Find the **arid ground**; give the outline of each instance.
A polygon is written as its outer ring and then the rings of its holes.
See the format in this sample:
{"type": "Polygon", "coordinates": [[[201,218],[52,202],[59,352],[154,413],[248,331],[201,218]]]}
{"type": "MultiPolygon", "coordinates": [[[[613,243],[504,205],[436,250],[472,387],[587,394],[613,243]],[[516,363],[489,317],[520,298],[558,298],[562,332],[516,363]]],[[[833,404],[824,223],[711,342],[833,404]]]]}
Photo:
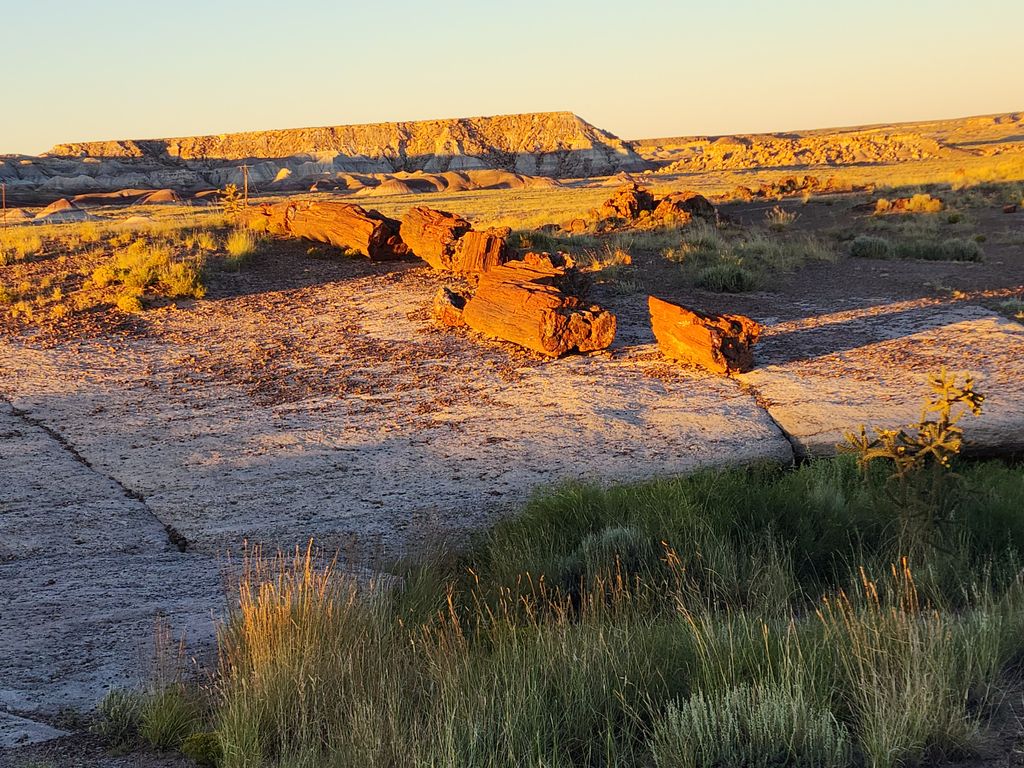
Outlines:
{"type": "MultiPolygon", "coordinates": [[[[581,266],[587,299],[616,313],[619,331],[609,349],[552,360],[469,330],[437,328],[430,307],[439,286],[465,284],[418,261],[374,262],[317,243],[264,239],[234,264],[221,209],[186,201],[150,205],[73,205],[81,220],[5,228],[9,254],[0,269],[6,303],[0,326],[0,676],[0,764],[78,749],[83,761],[97,759],[88,743],[56,739],[110,690],[135,685],[150,672],[155,625],[167,624],[199,667],[213,665],[215,619],[233,599],[232,577],[245,550],[303,548],[309,540],[363,569],[387,572],[402,557],[425,548],[461,545],[467,536],[518,510],[535,491],[579,479],[605,485],[760,461],[788,463],[833,452],[846,433],[864,424],[893,427],[916,421],[927,375],[944,368],[972,372],[987,399],[983,416],[964,422],[968,446],[976,454],[1012,455],[1024,449],[1024,124],[1017,120],[890,128],[846,157],[833,153],[826,133],[787,139],[652,140],[629,145],[647,166],[609,175],[539,182],[544,165],[506,170],[502,188],[425,192],[407,184],[349,200],[397,217],[416,204],[457,212],[478,226],[512,226],[514,245],[525,250],[569,251],[581,266]],[[725,378],[665,359],[652,336],[646,304],[649,295],[709,312],[743,313],[766,326],[751,372],[725,378]],[[205,260],[201,298],[142,294],[143,311],[125,311],[114,289],[90,277],[133,238],[176,244],[205,260]],[[559,227],[599,206],[627,179],[663,194],[691,188],[717,204],[720,224],[710,228],[628,226],[571,233],[559,227]],[[698,250],[744,268],[749,283],[715,290],[692,260],[698,250]],[[939,212],[876,214],[877,201],[920,193],[942,200],[939,212]],[[864,237],[920,246],[917,258],[854,256],[864,237]],[[779,181],[807,174],[832,184],[779,190],[779,181]],[[774,185],[766,196],[744,199],[735,188],[774,185]],[[940,257],[948,242],[959,243],[965,259],[940,257]]],[[[348,200],[354,188],[304,192],[254,180],[251,205],[289,197],[348,200]]],[[[51,183],[46,196],[15,185],[27,218],[60,195],[51,183]]],[[[378,185],[417,176],[399,169],[378,185]]]]}

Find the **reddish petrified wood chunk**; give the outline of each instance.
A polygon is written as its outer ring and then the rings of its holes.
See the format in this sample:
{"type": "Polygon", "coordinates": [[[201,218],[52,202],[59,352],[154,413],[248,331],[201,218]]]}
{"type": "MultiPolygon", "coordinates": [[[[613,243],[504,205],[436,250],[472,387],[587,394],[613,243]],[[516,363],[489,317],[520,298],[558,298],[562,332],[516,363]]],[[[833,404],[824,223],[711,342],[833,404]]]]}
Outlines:
{"type": "Polygon", "coordinates": [[[430,264],[434,269],[444,271],[453,271],[455,254],[460,238],[471,230],[471,224],[457,215],[420,206],[409,209],[401,220],[400,235],[413,254],[430,264]]]}
{"type": "Polygon", "coordinates": [[[745,316],[733,314],[713,315],[694,311],[650,296],[648,301],[653,332],[663,353],[673,359],[697,365],[718,373],[725,374],[749,371],[753,366],[753,347],[763,329],[758,323],[745,316]]]}
{"type": "Polygon", "coordinates": [[[573,351],[587,352],[607,348],[614,339],[617,321],[613,314],[597,306],[585,305],[579,298],[563,293],[560,287],[568,268],[554,265],[551,258],[532,258],[531,254],[521,261],[511,261],[482,273],[476,293],[466,304],[462,316],[467,325],[480,333],[512,342],[546,355],[558,357],[573,351]]]}
{"type": "Polygon", "coordinates": [[[432,307],[432,314],[436,323],[443,327],[459,327],[465,325],[463,313],[467,300],[465,296],[450,288],[443,286],[436,291],[432,307]]]}
{"type": "Polygon", "coordinates": [[[509,260],[510,251],[506,241],[512,231],[508,228],[492,228],[484,231],[467,231],[458,241],[452,261],[452,271],[461,274],[475,274],[484,272],[509,260]]]}
{"type": "Polygon", "coordinates": [[[652,216],[657,219],[674,219],[681,220],[685,223],[693,216],[709,219],[715,219],[717,215],[717,210],[714,205],[703,196],[693,191],[672,192],[659,202],[652,216]]]}
{"type": "Polygon", "coordinates": [[[386,217],[375,211],[367,211],[358,205],[336,202],[305,201],[301,200],[262,206],[247,215],[250,226],[271,233],[327,243],[343,249],[359,252],[373,260],[387,260],[401,258],[409,253],[399,234],[399,222],[386,217]]]}

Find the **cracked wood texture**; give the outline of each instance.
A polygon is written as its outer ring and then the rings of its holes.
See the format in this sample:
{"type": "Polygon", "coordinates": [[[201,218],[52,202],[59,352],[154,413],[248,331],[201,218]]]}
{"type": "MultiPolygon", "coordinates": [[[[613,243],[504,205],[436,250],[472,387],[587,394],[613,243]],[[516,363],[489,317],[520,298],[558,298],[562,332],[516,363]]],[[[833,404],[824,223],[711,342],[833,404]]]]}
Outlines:
{"type": "Polygon", "coordinates": [[[597,306],[587,306],[579,298],[563,293],[558,285],[568,270],[545,259],[532,258],[534,254],[527,254],[526,260],[508,262],[481,274],[476,294],[467,302],[462,317],[469,327],[481,333],[515,343],[545,355],[559,357],[573,351],[584,352],[605,349],[613,342],[616,329],[616,318],[614,314],[597,306]]]}
{"type": "Polygon", "coordinates": [[[263,206],[248,216],[250,226],[274,234],[306,239],[330,244],[343,249],[358,252],[375,261],[399,259],[408,255],[408,249],[399,235],[399,222],[386,217],[375,211],[368,211],[357,205],[337,202],[294,201],[263,206]]]}
{"type": "Polygon", "coordinates": [[[649,296],[648,300],[652,329],[662,352],[672,359],[696,365],[721,374],[745,372],[753,368],[753,347],[761,333],[761,326],[750,318],[735,314],[705,314],[649,296]]]}

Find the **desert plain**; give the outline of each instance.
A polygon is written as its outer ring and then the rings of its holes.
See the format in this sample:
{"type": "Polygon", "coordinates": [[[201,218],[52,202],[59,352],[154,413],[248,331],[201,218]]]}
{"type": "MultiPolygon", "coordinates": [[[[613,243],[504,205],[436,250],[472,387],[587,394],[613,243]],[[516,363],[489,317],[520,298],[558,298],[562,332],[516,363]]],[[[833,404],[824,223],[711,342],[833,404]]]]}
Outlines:
{"type": "Polygon", "coordinates": [[[762,462],[792,464],[834,454],[847,433],[866,425],[893,428],[916,422],[929,375],[941,370],[970,371],[987,398],[982,416],[964,423],[966,454],[1015,456],[1024,441],[1024,113],[779,134],[622,140],[569,113],[538,114],[155,140],[62,144],[41,157],[0,156],[7,205],[0,237],[0,638],[0,761],[28,760],[77,729],[71,713],[92,711],[109,691],[136,686],[150,673],[156,624],[182,640],[198,670],[216,666],[216,626],[234,598],[232,584],[247,552],[304,549],[310,541],[368,579],[399,579],[402,560],[424,550],[458,548],[544,491],[573,481],[607,486],[762,462]],[[581,297],[616,316],[614,340],[602,349],[551,357],[464,326],[438,325],[434,301],[443,288],[472,294],[476,278],[435,269],[414,254],[383,261],[327,243],[248,230],[239,223],[257,209],[298,201],[355,204],[398,221],[418,205],[459,215],[479,230],[503,231],[510,253],[569,253],[581,297]],[[649,295],[707,313],[741,313],[763,326],[751,369],[723,375],[665,357],[650,328],[649,295]],[[601,206],[625,189],[650,192],[657,200],[688,191],[704,197],[712,211],[657,221],[650,209],[622,217],[601,206]],[[163,277],[133,285],[118,274],[117,258],[131,247],[164,250],[167,262],[197,272],[176,292],[163,277]]]}

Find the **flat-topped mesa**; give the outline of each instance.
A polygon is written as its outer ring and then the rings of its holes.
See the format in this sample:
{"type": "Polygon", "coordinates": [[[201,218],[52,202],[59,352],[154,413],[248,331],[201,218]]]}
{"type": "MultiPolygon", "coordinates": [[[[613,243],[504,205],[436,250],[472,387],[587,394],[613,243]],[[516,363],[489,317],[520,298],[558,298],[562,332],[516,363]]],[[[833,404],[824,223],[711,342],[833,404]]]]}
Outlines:
{"type": "Polygon", "coordinates": [[[70,143],[58,144],[49,151],[50,156],[78,158],[173,161],[210,161],[269,160],[305,156],[333,165],[335,170],[364,172],[441,171],[492,167],[532,175],[563,177],[602,175],[649,167],[628,143],[566,111],[541,113],[278,130],[160,139],[70,143]]]}

